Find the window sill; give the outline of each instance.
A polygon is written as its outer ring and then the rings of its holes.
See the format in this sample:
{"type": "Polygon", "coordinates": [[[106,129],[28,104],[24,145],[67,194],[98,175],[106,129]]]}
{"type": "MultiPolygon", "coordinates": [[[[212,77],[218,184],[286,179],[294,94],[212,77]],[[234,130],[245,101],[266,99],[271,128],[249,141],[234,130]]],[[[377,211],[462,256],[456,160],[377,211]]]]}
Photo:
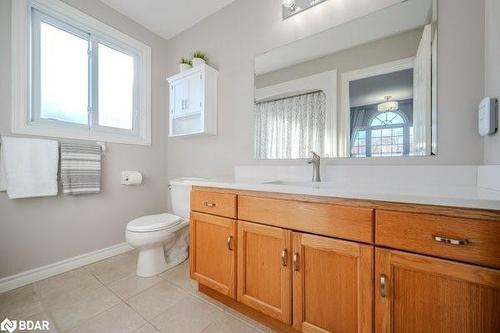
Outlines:
{"type": "Polygon", "coordinates": [[[30,124],[31,125],[19,126],[13,126],[12,131],[13,134],[20,134],[37,136],[52,137],[64,139],[72,139],[94,141],[101,141],[109,143],[114,143],[138,145],[149,146],[151,145],[151,138],[146,136],[139,137],[124,135],[113,133],[84,131],[75,129],[69,129],[51,126],[30,124]]]}

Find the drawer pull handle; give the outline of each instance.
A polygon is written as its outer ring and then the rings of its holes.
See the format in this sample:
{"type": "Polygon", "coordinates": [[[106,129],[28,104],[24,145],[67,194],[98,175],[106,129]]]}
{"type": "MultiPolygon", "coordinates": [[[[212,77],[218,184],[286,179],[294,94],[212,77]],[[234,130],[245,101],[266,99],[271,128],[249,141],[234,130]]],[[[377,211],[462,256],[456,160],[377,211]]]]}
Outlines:
{"type": "Polygon", "coordinates": [[[300,270],[299,255],[298,253],[294,253],[293,258],[293,266],[295,271],[299,271],[300,270]]]}
{"type": "Polygon", "coordinates": [[[233,250],[232,245],[233,236],[229,236],[227,239],[227,246],[229,251],[232,251],[233,250]]]}
{"type": "Polygon", "coordinates": [[[385,274],[381,274],[380,279],[380,296],[384,298],[387,297],[387,277],[385,274]]]}
{"type": "Polygon", "coordinates": [[[283,249],[281,255],[281,263],[283,267],[286,267],[287,265],[288,258],[288,254],[287,249],[283,249]]]}
{"type": "Polygon", "coordinates": [[[469,240],[465,239],[454,239],[445,237],[437,236],[433,236],[433,238],[435,241],[444,243],[452,245],[466,245],[470,244],[469,240]]]}
{"type": "Polygon", "coordinates": [[[205,202],[204,201],[204,206],[209,207],[214,207],[217,205],[215,203],[205,202]]]}

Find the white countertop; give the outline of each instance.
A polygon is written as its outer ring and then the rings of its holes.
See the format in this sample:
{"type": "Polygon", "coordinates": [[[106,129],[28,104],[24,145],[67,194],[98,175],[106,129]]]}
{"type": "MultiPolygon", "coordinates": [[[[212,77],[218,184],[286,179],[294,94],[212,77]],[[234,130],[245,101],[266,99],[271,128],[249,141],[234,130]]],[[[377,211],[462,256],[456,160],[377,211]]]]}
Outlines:
{"type": "Polygon", "coordinates": [[[307,195],[343,198],[373,200],[393,202],[435,205],[469,208],[500,210],[500,191],[492,190],[471,186],[405,186],[370,184],[352,184],[328,182],[314,183],[291,181],[284,184],[279,184],[280,180],[274,183],[270,181],[262,182],[251,180],[211,179],[183,178],[181,182],[196,186],[200,186],[231,189],[307,195]]]}

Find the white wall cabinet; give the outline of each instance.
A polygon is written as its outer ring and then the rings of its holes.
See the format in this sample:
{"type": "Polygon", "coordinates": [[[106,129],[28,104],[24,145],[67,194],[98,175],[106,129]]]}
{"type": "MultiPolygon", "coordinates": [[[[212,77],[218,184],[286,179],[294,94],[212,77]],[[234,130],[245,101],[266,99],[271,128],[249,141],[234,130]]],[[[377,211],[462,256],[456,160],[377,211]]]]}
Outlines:
{"type": "Polygon", "coordinates": [[[200,134],[216,135],[217,127],[217,85],[218,71],[207,65],[201,65],[167,78],[170,86],[169,119],[169,137],[173,137],[200,134]]]}

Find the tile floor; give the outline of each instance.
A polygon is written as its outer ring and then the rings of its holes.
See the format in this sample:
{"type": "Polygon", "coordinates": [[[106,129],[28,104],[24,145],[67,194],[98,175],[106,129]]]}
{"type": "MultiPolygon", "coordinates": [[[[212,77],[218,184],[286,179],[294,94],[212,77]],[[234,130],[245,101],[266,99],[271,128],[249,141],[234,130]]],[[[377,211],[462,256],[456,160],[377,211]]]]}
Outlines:
{"type": "Polygon", "coordinates": [[[50,320],[50,332],[90,333],[94,332],[113,333],[144,333],[159,332],[180,333],[271,332],[268,328],[208,297],[198,292],[196,282],[189,279],[187,262],[152,278],[140,278],[135,275],[136,252],[132,251],[99,262],[4,293],[0,294],[0,321],[4,318],[23,320],[50,320]]]}

